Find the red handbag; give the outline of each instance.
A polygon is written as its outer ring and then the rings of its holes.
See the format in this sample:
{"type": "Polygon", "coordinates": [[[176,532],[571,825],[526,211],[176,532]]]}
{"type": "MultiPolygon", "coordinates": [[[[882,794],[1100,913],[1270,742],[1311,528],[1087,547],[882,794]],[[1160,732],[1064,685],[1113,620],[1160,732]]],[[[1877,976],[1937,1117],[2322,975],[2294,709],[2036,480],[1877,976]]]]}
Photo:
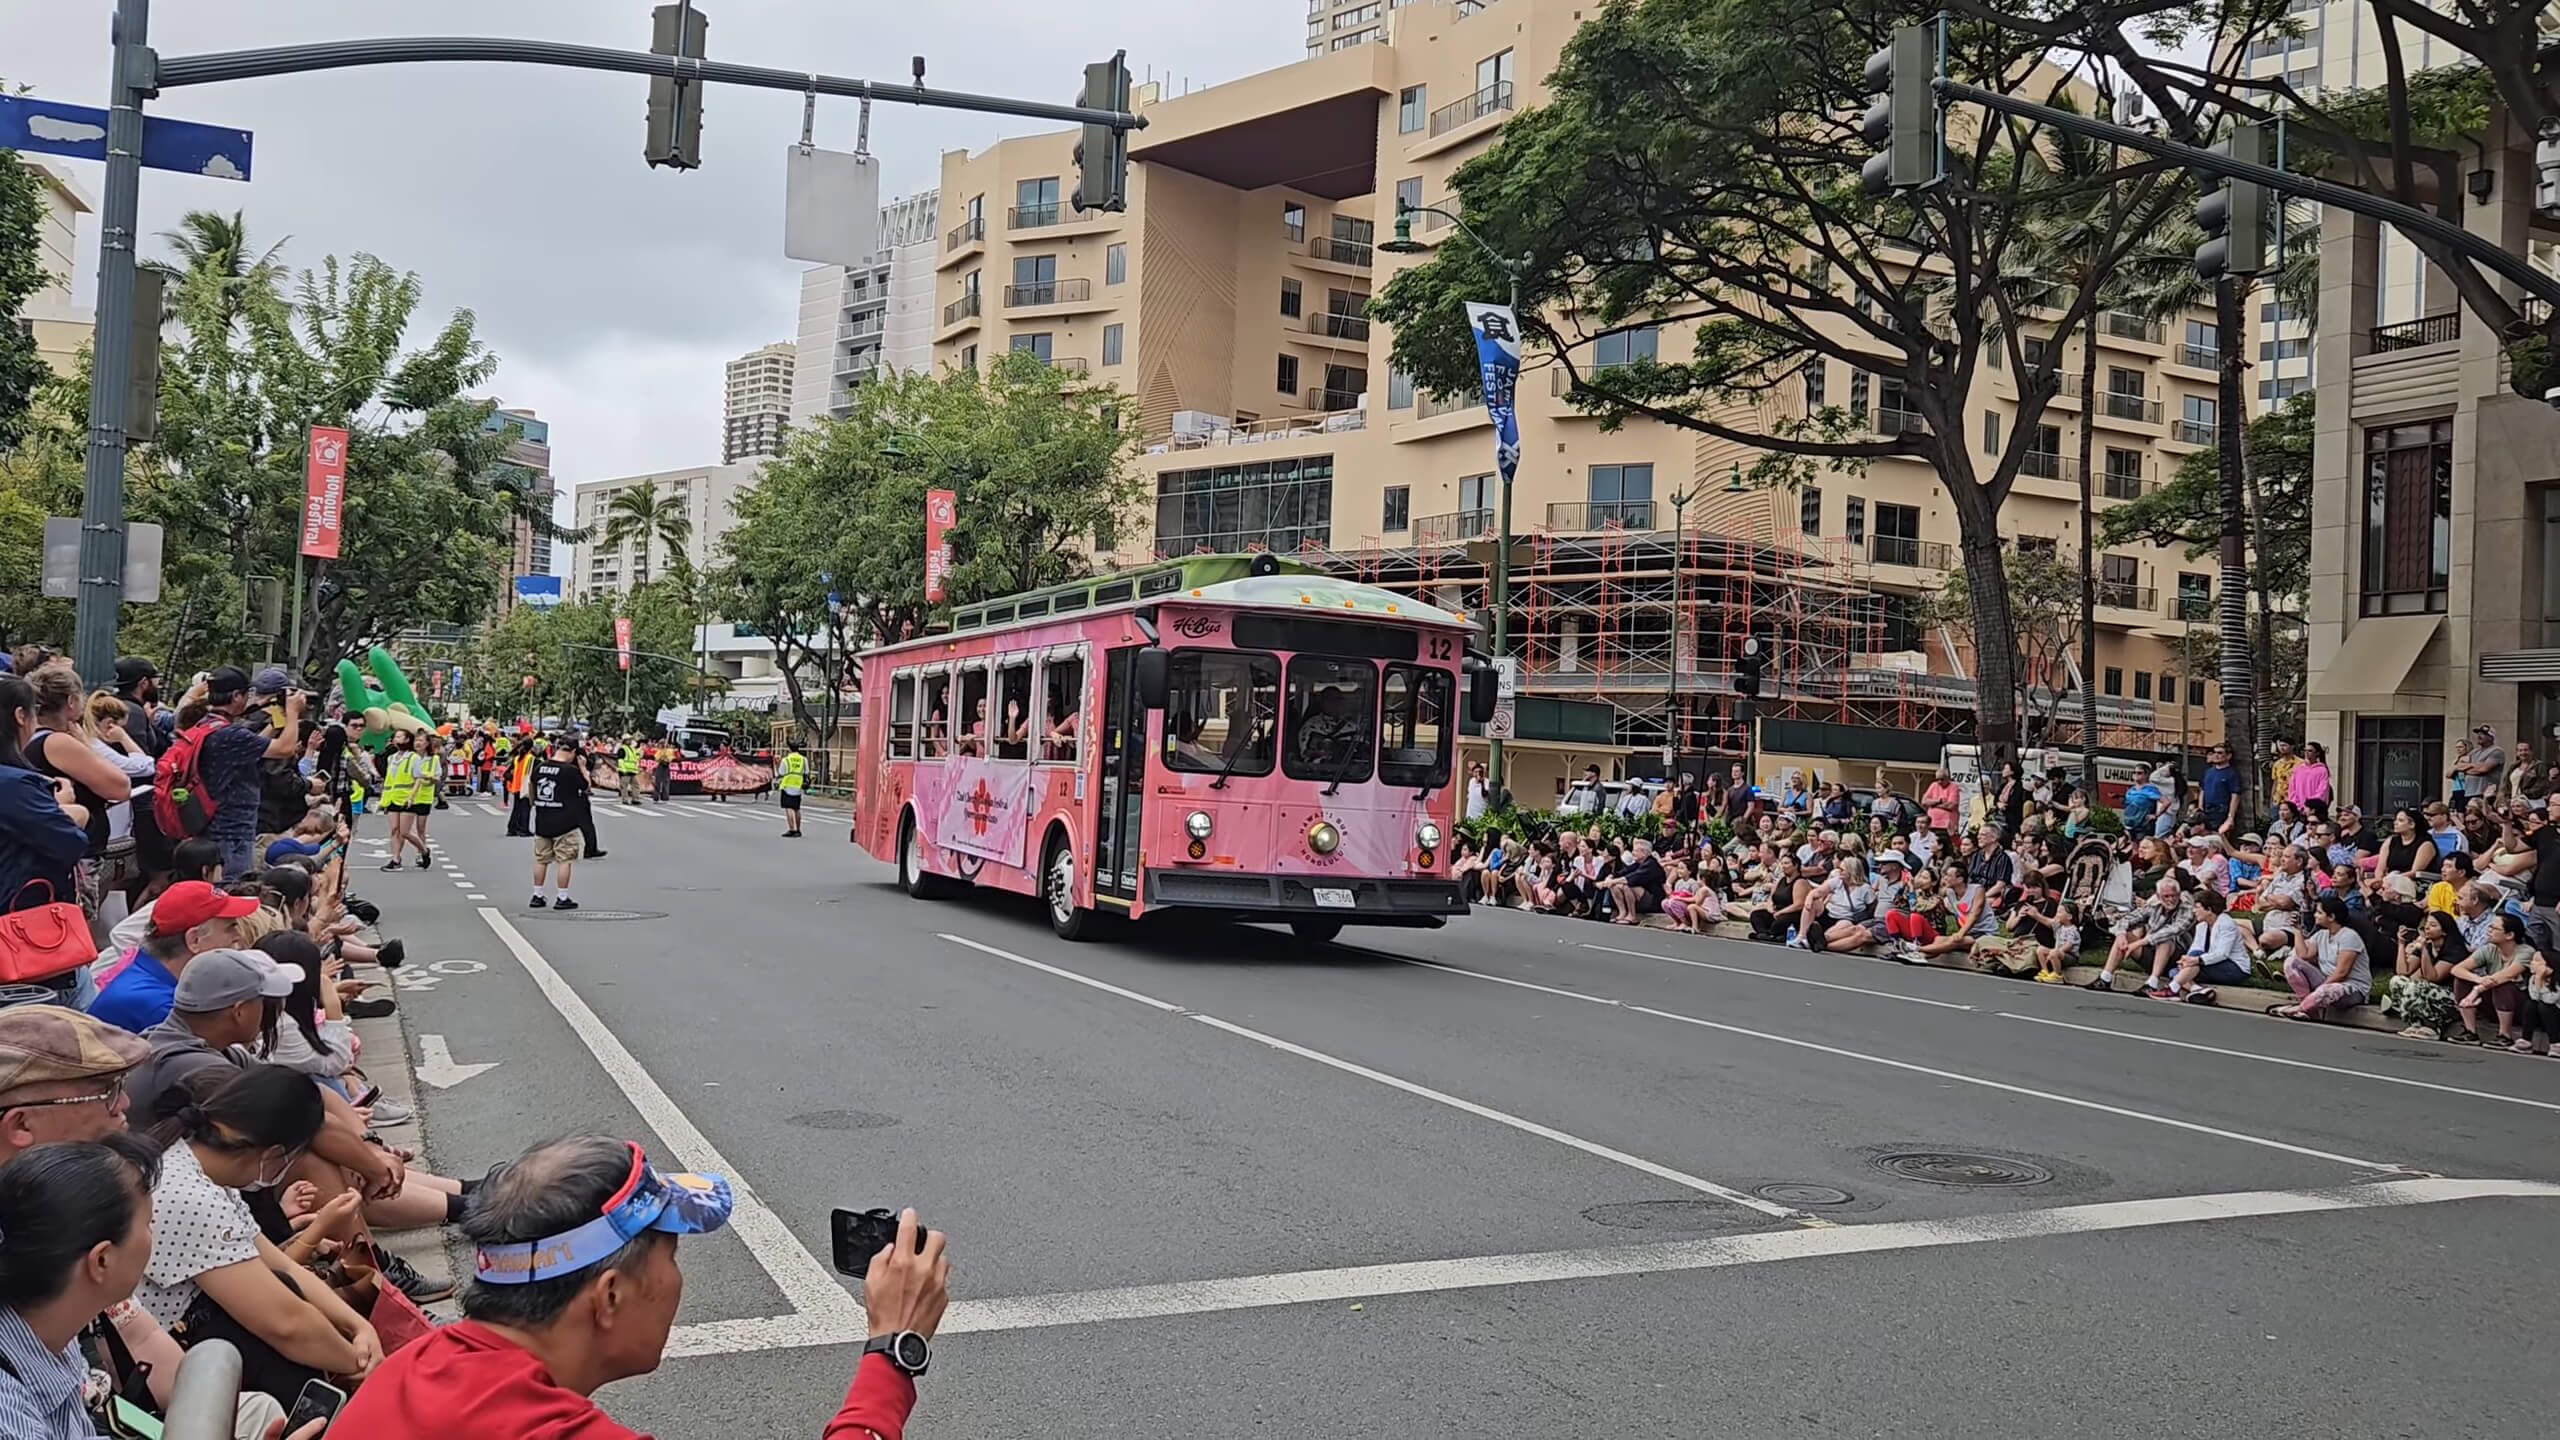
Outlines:
{"type": "MultiPolygon", "coordinates": [[[[53,978],[96,959],[97,948],[80,905],[51,899],[43,905],[0,913],[0,983],[23,983],[53,978]]],[[[48,880],[31,880],[18,894],[41,883],[51,897],[54,889],[48,880]]]]}

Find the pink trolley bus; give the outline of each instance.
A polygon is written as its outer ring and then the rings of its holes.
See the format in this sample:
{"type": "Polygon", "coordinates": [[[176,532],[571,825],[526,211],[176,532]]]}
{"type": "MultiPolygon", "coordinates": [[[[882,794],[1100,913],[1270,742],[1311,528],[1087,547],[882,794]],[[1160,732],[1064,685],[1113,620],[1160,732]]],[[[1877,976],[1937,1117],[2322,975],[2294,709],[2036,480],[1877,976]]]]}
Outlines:
{"type": "Polygon", "coordinates": [[[1269,554],[1201,556],[957,608],[951,630],[864,654],[856,840],[918,898],[968,884],[1041,897],[1060,936],[1081,938],[1098,920],[1176,909],[1287,924],[1312,943],[1330,941],[1345,925],[1436,926],[1469,906],[1447,869],[1457,802],[1452,776],[1460,697],[1480,716],[1493,708],[1497,680],[1460,617],[1404,595],[1330,577],[1269,554]]]}

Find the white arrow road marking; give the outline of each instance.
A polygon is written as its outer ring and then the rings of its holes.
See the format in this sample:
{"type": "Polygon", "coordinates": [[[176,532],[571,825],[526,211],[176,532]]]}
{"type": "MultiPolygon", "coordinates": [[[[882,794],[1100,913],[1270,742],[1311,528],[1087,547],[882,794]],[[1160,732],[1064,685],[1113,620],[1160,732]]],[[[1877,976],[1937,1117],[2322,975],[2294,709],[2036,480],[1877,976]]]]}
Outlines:
{"type": "Polygon", "coordinates": [[[448,1089],[496,1067],[499,1062],[460,1064],[455,1061],[445,1038],[439,1034],[422,1034],[419,1039],[423,1062],[414,1068],[419,1079],[440,1089],[448,1089]]]}

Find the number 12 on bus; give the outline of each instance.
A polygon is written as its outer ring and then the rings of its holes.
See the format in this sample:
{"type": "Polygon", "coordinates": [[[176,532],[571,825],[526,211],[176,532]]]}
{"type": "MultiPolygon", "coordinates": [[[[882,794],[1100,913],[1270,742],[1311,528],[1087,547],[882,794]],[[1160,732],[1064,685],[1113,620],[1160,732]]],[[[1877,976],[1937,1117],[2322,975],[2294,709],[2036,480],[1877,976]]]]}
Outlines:
{"type": "Polygon", "coordinates": [[[1448,868],[1459,793],[1452,783],[1460,699],[1479,725],[1494,709],[1498,677],[1460,617],[1405,595],[1337,579],[1270,554],[1201,556],[957,608],[951,630],[864,654],[856,838],[870,854],[898,865],[900,885],[918,898],[969,885],[1040,896],[1059,935],[1080,939],[1099,920],[1178,909],[1242,920],[1287,922],[1309,942],[1330,941],[1345,925],[1436,926],[1469,906],[1448,868]]]}

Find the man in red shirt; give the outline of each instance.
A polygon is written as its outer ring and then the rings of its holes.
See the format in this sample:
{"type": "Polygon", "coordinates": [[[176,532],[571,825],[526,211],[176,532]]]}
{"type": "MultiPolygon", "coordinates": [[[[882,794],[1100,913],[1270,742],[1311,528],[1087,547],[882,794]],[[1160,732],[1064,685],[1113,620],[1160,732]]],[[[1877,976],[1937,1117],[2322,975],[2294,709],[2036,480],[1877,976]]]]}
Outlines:
{"type": "MultiPolygon", "coordinates": [[[[727,1222],[734,1198],[725,1177],[656,1172],[637,1143],[586,1135],[536,1147],[483,1186],[462,1226],[478,1247],[474,1278],[462,1294],[464,1318],[402,1348],[375,1370],[337,1419],[335,1431],[369,1440],[448,1440],[457,1435],[507,1436],[512,1440],[646,1440],[606,1415],[590,1396],[605,1384],[657,1369],[683,1292],[676,1237],[716,1230],[727,1222]]],[[[918,1249],[916,1214],[901,1214],[897,1241],[872,1258],[863,1289],[871,1336],[844,1402],[823,1433],[829,1440],[899,1440],[948,1297],[944,1236],[934,1231],[918,1249]]]]}

